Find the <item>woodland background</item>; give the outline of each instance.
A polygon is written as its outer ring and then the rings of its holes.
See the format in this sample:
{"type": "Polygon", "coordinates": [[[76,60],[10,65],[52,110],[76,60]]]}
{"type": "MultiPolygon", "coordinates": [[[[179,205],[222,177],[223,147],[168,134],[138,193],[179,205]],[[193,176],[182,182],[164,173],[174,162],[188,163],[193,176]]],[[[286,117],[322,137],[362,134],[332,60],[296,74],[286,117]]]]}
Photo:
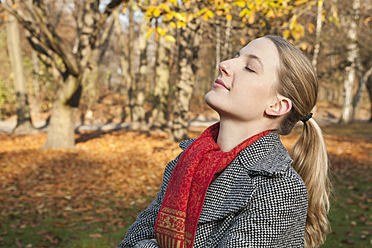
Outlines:
{"type": "MultiPolygon", "coordinates": [[[[333,231],[324,247],[369,247],[372,243],[371,197],[372,133],[372,3],[368,0],[276,0],[237,1],[233,0],[155,0],[151,1],[137,0],[92,0],[26,1],[2,0],[0,4],[0,125],[6,125],[9,131],[0,131],[0,247],[113,247],[120,241],[137,214],[149,204],[158,191],[164,166],[180,152],[177,141],[198,136],[205,126],[216,121],[216,116],[203,102],[204,97],[218,73],[217,68],[221,61],[235,56],[236,52],[253,39],[269,34],[282,36],[301,48],[317,69],[321,85],[318,103],[313,115],[324,129],[334,185],[333,206],[330,216],[333,231]]],[[[286,147],[290,150],[299,134],[297,127],[290,136],[282,138],[286,147]]]]}

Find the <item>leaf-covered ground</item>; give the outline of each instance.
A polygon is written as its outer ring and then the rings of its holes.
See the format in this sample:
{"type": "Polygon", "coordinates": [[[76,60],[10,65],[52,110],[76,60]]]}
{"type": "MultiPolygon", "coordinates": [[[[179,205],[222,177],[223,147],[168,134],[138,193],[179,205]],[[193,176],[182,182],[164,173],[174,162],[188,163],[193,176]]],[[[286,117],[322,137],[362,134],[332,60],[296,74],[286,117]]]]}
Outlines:
{"type": "MultiPolygon", "coordinates": [[[[115,247],[123,237],[127,228],[134,220],[137,214],[149,204],[155,196],[161,183],[162,173],[167,162],[176,157],[180,151],[177,143],[169,142],[167,134],[150,134],[120,130],[122,131],[84,133],[76,136],[77,144],[75,149],[63,149],[53,150],[41,148],[46,138],[46,134],[19,136],[0,134],[0,247],[115,247]]],[[[372,177],[371,173],[372,161],[372,126],[366,125],[324,127],[325,136],[331,163],[332,179],[334,187],[330,217],[333,231],[323,247],[369,247],[372,243],[372,226],[371,191],[372,177]]],[[[298,136],[297,132],[283,139],[284,144],[290,149],[298,136]]],[[[197,137],[203,129],[196,128],[190,132],[190,137],[197,137]]]]}

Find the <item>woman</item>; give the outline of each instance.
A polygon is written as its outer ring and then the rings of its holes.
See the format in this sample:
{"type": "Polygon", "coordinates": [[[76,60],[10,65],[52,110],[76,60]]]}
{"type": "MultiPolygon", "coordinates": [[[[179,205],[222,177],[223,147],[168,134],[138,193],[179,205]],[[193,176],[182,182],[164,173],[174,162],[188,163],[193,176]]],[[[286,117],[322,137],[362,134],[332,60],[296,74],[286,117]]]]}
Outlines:
{"type": "Polygon", "coordinates": [[[329,208],[329,195],[327,155],[321,131],[310,113],[316,102],[318,86],[316,74],[307,58],[296,48],[282,38],[267,36],[253,41],[239,51],[236,57],[220,64],[220,74],[205,98],[206,103],[219,113],[220,121],[204,131],[199,139],[181,142],[180,146],[184,151],[166,167],[161,189],[157,197],[148,208],[139,215],[136,221],[129,229],[124,240],[118,246],[120,247],[318,247],[323,243],[329,230],[327,215],[329,208]],[[292,151],[291,158],[280,141],[279,134],[284,135],[289,134],[296,123],[301,120],[304,124],[302,134],[292,151]]]}

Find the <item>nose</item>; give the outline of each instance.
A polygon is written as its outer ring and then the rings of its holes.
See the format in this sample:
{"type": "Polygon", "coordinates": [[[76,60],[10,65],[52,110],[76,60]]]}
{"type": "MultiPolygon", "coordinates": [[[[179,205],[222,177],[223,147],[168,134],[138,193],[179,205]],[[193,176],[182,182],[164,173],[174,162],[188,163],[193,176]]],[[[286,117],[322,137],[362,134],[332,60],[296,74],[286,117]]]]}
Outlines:
{"type": "Polygon", "coordinates": [[[220,63],[219,66],[219,70],[221,74],[221,75],[230,76],[231,74],[231,72],[228,66],[228,65],[227,61],[224,61],[220,63]]]}

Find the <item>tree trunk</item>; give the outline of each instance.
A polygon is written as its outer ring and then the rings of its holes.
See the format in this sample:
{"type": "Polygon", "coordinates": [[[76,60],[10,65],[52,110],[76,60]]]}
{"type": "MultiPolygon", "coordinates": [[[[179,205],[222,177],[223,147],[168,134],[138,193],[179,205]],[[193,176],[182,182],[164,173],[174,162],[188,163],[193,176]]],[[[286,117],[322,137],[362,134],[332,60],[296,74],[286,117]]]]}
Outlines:
{"type": "MultiPolygon", "coordinates": [[[[53,75],[56,80],[60,84],[51,119],[51,123],[49,127],[47,140],[45,147],[57,148],[62,147],[70,147],[74,146],[74,109],[78,106],[83,85],[91,68],[95,66],[99,57],[100,52],[109,36],[112,26],[112,22],[106,26],[109,17],[113,11],[128,0],[115,1],[115,0],[109,1],[104,10],[100,9],[100,1],[90,0],[77,2],[72,12],[76,11],[75,15],[76,19],[76,42],[74,47],[69,46],[70,41],[64,37],[58,35],[55,28],[59,21],[58,17],[52,17],[48,10],[53,7],[53,1],[17,1],[18,5],[4,4],[4,8],[15,15],[15,16],[30,33],[29,41],[32,46],[39,54],[39,58],[45,63],[47,67],[56,68],[57,75],[53,75]]],[[[71,8],[65,11],[71,12],[71,8]]]]}
{"type": "Polygon", "coordinates": [[[364,90],[365,90],[368,78],[372,75],[372,66],[368,71],[363,74],[362,72],[358,72],[358,78],[359,84],[357,92],[354,98],[353,109],[352,121],[355,121],[356,119],[356,114],[359,109],[360,103],[363,96],[364,90]]]}
{"type": "Polygon", "coordinates": [[[224,60],[228,59],[232,57],[232,48],[230,39],[232,26],[231,21],[230,19],[227,19],[226,24],[225,34],[224,45],[224,49],[222,55],[222,60],[224,60]]]}
{"type": "Polygon", "coordinates": [[[146,130],[147,128],[145,117],[144,102],[145,104],[145,91],[147,68],[147,31],[146,33],[147,27],[147,21],[143,20],[140,26],[139,46],[140,54],[140,60],[139,71],[136,77],[135,88],[134,86],[135,92],[135,98],[133,102],[133,109],[132,118],[133,116],[131,128],[135,130],[146,130]]]}
{"type": "Polygon", "coordinates": [[[169,66],[170,54],[170,49],[171,43],[161,36],[160,35],[158,45],[158,53],[156,65],[156,79],[154,91],[154,104],[152,114],[153,119],[151,129],[156,130],[163,130],[167,127],[168,113],[167,109],[168,103],[167,99],[169,91],[169,84],[170,70],[169,66]]]}
{"type": "Polygon", "coordinates": [[[316,31],[316,40],[314,50],[314,52],[312,60],[312,64],[315,69],[317,68],[317,62],[320,49],[320,38],[322,27],[322,18],[323,4],[323,0],[318,0],[317,12],[316,31]]]}
{"type": "Polygon", "coordinates": [[[133,47],[134,39],[134,12],[132,8],[133,1],[131,0],[128,5],[129,17],[128,16],[129,26],[128,48],[128,72],[123,72],[127,74],[128,88],[128,100],[130,111],[131,120],[133,123],[134,119],[134,107],[136,99],[135,98],[135,93],[136,89],[134,71],[134,45],[133,47]]]}
{"type": "Polygon", "coordinates": [[[217,77],[219,73],[219,65],[221,61],[221,22],[217,17],[215,21],[216,33],[215,35],[216,39],[216,53],[215,60],[216,58],[215,65],[215,77],[217,77]]]}
{"type": "Polygon", "coordinates": [[[370,76],[367,81],[366,85],[369,96],[370,102],[370,118],[369,122],[372,122],[372,76],[370,76]]]}
{"type": "Polygon", "coordinates": [[[353,90],[355,78],[355,74],[356,60],[358,55],[357,34],[357,19],[359,18],[359,14],[360,0],[353,0],[353,15],[350,19],[350,26],[347,35],[350,41],[347,47],[347,65],[345,69],[344,80],[344,87],[343,104],[340,122],[343,123],[349,123],[352,121],[353,101],[353,90]]]}
{"type": "Polygon", "coordinates": [[[49,130],[46,143],[44,144],[44,148],[73,148],[75,144],[74,136],[75,130],[75,124],[74,119],[75,121],[76,108],[62,103],[60,100],[56,100],[53,105],[53,110],[52,108],[53,113],[51,117],[50,123],[48,127],[49,130]]]}
{"type": "Polygon", "coordinates": [[[40,108],[39,99],[40,92],[39,77],[40,70],[39,69],[39,60],[37,56],[37,54],[33,49],[32,53],[32,57],[33,73],[32,86],[33,84],[34,98],[32,104],[32,108],[34,112],[35,113],[39,114],[41,112],[40,108]]]}
{"type": "Polygon", "coordinates": [[[124,36],[120,22],[120,10],[118,9],[113,12],[113,18],[115,18],[114,27],[115,33],[117,37],[118,41],[119,49],[120,49],[119,56],[121,69],[121,73],[124,77],[124,86],[127,93],[129,89],[129,85],[128,78],[126,78],[128,70],[128,56],[127,52],[128,48],[126,47],[127,43],[125,41],[124,36]]]}
{"type": "MultiPolygon", "coordinates": [[[[38,131],[33,126],[31,121],[31,117],[27,94],[27,89],[25,77],[24,75],[23,64],[21,53],[21,49],[19,31],[18,23],[16,19],[13,15],[9,14],[9,20],[7,24],[7,36],[9,56],[14,76],[14,85],[17,96],[16,104],[17,114],[17,124],[13,131],[14,134],[24,134],[35,133],[38,131]]],[[[6,0],[7,4],[11,6],[13,4],[11,0],[6,0]]]]}
{"type": "Polygon", "coordinates": [[[171,140],[176,141],[180,141],[188,138],[189,107],[192,94],[197,67],[193,63],[196,58],[200,44],[199,23],[193,22],[195,23],[189,23],[187,27],[183,27],[180,34],[179,57],[179,77],[175,92],[173,114],[173,119],[171,140]]]}
{"type": "Polygon", "coordinates": [[[56,100],[53,105],[52,113],[50,123],[48,129],[48,134],[46,142],[44,145],[44,148],[70,148],[74,147],[75,143],[74,137],[75,127],[75,118],[76,110],[78,106],[81,95],[82,89],[80,78],[69,76],[67,80],[63,86],[58,93],[56,100]]]}

